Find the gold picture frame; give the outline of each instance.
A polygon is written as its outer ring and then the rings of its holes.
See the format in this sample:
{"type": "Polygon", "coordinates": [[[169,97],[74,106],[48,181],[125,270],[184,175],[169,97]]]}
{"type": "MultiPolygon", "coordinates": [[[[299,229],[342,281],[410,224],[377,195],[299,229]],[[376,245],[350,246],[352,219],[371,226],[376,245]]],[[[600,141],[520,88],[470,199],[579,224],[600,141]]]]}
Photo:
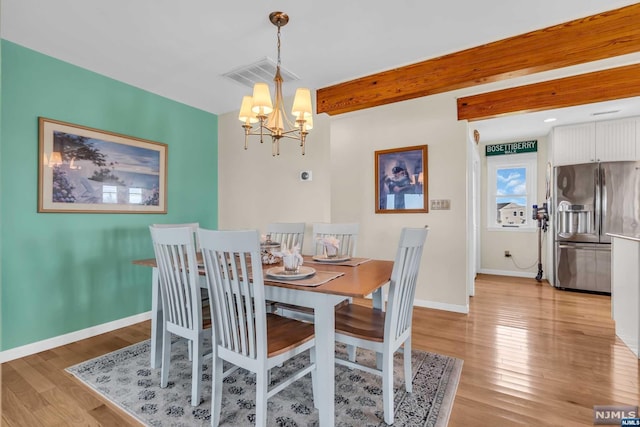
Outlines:
{"type": "Polygon", "coordinates": [[[165,144],[41,117],[39,121],[39,167],[38,190],[38,212],[95,213],[154,213],[165,214],[167,210],[167,152],[169,147],[165,144]]]}
{"type": "Polygon", "coordinates": [[[428,213],[428,145],[415,146],[375,151],[375,213],[428,213]]]}

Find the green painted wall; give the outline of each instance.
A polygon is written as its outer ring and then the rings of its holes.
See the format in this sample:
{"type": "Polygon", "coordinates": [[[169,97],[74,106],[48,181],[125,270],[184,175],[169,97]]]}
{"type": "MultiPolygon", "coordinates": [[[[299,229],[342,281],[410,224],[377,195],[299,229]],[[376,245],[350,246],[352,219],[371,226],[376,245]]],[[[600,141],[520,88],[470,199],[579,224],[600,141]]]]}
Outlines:
{"type": "Polygon", "coordinates": [[[132,265],[130,260],[154,256],[147,226],[153,222],[199,222],[204,227],[217,229],[217,151],[218,118],[214,115],[136,88],[36,52],[2,39],[1,54],[0,209],[1,338],[0,350],[6,350],[151,310],[150,269],[132,265]],[[37,213],[38,116],[41,116],[168,144],[168,214],[67,214],[37,213]]]}

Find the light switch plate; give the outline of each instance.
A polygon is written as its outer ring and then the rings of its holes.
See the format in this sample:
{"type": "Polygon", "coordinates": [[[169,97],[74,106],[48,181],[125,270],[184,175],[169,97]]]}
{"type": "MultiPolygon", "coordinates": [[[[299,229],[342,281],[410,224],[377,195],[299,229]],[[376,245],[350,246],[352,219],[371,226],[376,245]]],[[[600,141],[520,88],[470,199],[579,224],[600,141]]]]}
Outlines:
{"type": "Polygon", "coordinates": [[[450,199],[433,199],[431,200],[430,209],[433,210],[450,210],[450,199]]]}

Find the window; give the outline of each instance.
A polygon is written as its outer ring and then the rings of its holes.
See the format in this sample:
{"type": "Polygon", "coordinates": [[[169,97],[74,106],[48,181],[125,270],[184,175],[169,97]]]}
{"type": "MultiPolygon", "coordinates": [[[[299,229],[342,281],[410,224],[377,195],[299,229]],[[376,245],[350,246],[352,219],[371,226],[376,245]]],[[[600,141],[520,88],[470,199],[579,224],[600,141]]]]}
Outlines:
{"type": "Polygon", "coordinates": [[[519,154],[487,157],[488,185],[487,197],[487,222],[488,228],[494,230],[535,229],[537,223],[531,218],[532,212],[532,205],[536,203],[536,176],[537,158],[536,153],[519,154]]]}
{"type": "Polygon", "coordinates": [[[129,188],[129,203],[132,204],[141,204],[142,202],[142,188],[135,188],[131,187],[133,188],[129,188]]]}
{"type": "Polygon", "coordinates": [[[103,198],[102,202],[105,203],[117,203],[117,198],[118,194],[117,190],[117,186],[109,185],[103,185],[103,198]]]}

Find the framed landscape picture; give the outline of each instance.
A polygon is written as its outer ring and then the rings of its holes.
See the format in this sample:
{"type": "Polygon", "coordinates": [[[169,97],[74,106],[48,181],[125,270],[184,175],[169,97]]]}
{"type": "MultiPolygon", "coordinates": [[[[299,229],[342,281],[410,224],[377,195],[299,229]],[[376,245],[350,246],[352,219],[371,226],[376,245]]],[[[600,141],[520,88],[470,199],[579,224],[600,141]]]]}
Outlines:
{"type": "Polygon", "coordinates": [[[38,212],[120,213],[166,213],[167,148],[166,144],[39,117],[39,157],[38,212]]]}
{"type": "Polygon", "coordinates": [[[427,213],[428,185],[428,172],[427,168],[428,146],[424,145],[393,149],[375,151],[375,213],[427,213]]]}

